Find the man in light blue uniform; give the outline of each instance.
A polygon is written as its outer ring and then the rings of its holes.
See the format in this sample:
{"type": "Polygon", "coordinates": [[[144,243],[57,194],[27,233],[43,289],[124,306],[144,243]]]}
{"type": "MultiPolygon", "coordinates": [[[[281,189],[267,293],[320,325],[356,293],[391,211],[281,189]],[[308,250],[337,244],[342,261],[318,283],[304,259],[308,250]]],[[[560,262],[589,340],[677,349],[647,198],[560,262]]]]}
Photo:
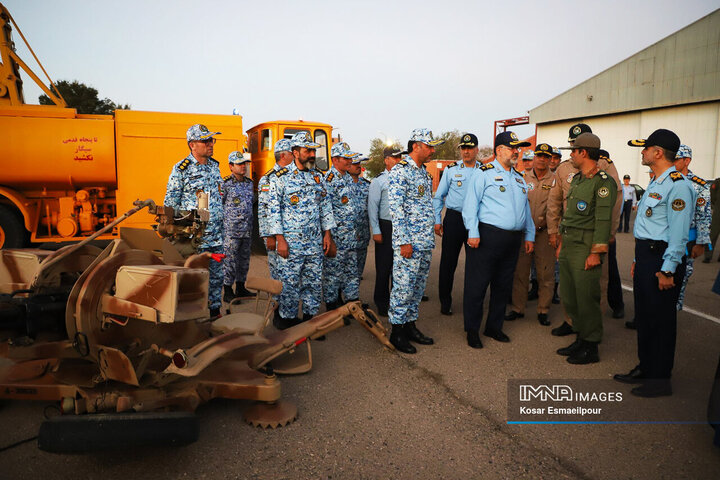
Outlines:
{"type": "Polygon", "coordinates": [[[644,397],[654,397],[672,395],[672,389],[670,379],[674,361],[677,326],[677,312],[676,307],[681,283],[685,273],[685,254],[690,226],[694,211],[695,195],[690,181],[674,168],[673,163],[681,141],[673,131],[659,128],[646,139],[628,141],[628,145],[642,148],[642,164],[651,168],[654,177],[640,200],[634,225],[635,247],[635,261],[632,268],[635,305],[635,322],[637,327],[639,364],[627,374],[616,374],[613,379],[623,383],[642,384],[630,390],[633,395],[644,397]]]}
{"type": "Polygon", "coordinates": [[[367,256],[367,251],[370,238],[370,230],[368,212],[368,201],[370,181],[361,176],[362,171],[361,162],[368,160],[368,158],[358,154],[353,160],[348,171],[352,179],[353,193],[355,197],[356,219],[356,236],[357,240],[356,251],[358,279],[362,278],[367,256]]]}
{"type": "Polygon", "coordinates": [[[692,151],[689,146],[681,144],[674,163],[676,170],[683,174],[690,181],[695,193],[696,199],[693,216],[690,227],[688,249],[689,256],[687,260],[686,271],[681,287],[677,304],[677,311],[682,310],[686,285],[694,270],[694,259],[704,254],[710,243],[710,226],[711,220],[710,197],[710,191],[708,183],[703,179],[693,174],[689,167],[692,157],[692,151]]]}
{"type": "MultiPolygon", "coordinates": [[[[219,164],[212,156],[216,139],[214,137],[222,132],[211,132],[205,125],[195,124],[186,131],[186,138],[190,152],[186,158],[174,165],[168,180],[163,204],[176,210],[190,210],[198,208],[198,193],[202,192],[208,196],[209,221],[204,231],[198,251],[219,254],[223,253],[223,210],[221,190],[222,179],[219,168],[219,164]]],[[[211,317],[219,315],[222,302],[223,267],[221,263],[211,260],[209,267],[209,305],[211,317]]]]}
{"type": "Polygon", "coordinates": [[[390,296],[390,282],[393,266],[392,229],[392,225],[388,197],[388,183],[390,170],[398,163],[405,152],[396,147],[386,147],[383,152],[385,169],[371,181],[368,196],[368,217],[375,247],[375,260],[376,278],[374,292],[374,301],[380,315],[388,316],[390,296]]]}
{"type": "Polygon", "coordinates": [[[335,309],[347,302],[359,300],[359,275],[357,269],[357,257],[356,208],[351,176],[347,173],[353,158],[358,157],[359,153],[351,151],[346,142],[340,142],[332,146],[331,155],[333,165],[325,177],[324,184],[331,206],[336,225],[332,230],[332,237],[337,247],[337,254],[333,257],[325,257],[323,266],[324,282],[324,299],[328,311],[335,309]]]}
{"type": "Polygon", "coordinates": [[[434,217],[432,203],[432,180],[424,165],[435,151],[434,147],[445,142],[434,139],[432,133],[429,129],[422,128],[413,130],[408,146],[408,155],[392,168],[389,175],[388,196],[390,212],[392,218],[393,270],[393,286],[390,300],[389,319],[392,326],[390,341],[399,351],[406,353],[416,353],[416,349],[410,342],[429,345],[434,343],[433,339],[422,334],[416,325],[419,309],[429,272],[434,242],[434,217]]]}
{"type": "Polygon", "coordinates": [[[251,250],[251,237],[253,226],[253,181],[246,176],[246,169],[250,161],[250,155],[239,151],[232,151],[229,156],[229,163],[231,174],[223,179],[222,190],[224,234],[224,301],[229,302],[236,297],[246,297],[254,295],[244,287],[249,267],[251,250]],[[237,286],[234,293],[232,287],[234,282],[237,286]]]}
{"type": "Polygon", "coordinates": [[[262,176],[258,183],[258,223],[259,235],[263,240],[265,244],[268,257],[268,267],[271,278],[276,279],[278,278],[275,271],[276,257],[277,255],[276,250],[275,237],[269,233],[268,226],[268,193],[270,189],[270,178],[276,172],[289,165],[293,162],[294,158],[291,151],[292,146],[290,139],[283,138],[276,142],[274,148],[274,153],[276,162],[271,169],[262,176]]]}
{"type": "Polygon", "coordinates": [[[443,173],[433,199],[435,222],[434,229],[436,234],[442,237],[440,266],[439,271],[439,296],[441,304],[441,315],[452,315],[452,291],[456,269],[460,252],[467,239],[467,232],[462,219],[462,210],[465,197],[468,187],[474,175],[482,165],[477,160],[478,150],[478,139],[474,134],[466,133],[461,138],[459,144],[462,159],[448,166],[443,173]],[[447,208],[443,221],[441,216],[443,208],[447,208]]]}
{"type": "Polygon", "coordinates": [[[488,315],[484,334],[501,342],[510,342],[509,338],[502,330],[505,307],[512,290],[513,278],[521,244],[524,236],[526,253],[532,253],[534,244],[535,229],[528,201],[528,187],[522,176],[514,167],[518,161],[519,147],[530,146],[529,142],[520,141],[513,132],[507,131],[497,135],[494,144],[496,160],[482,166],[472,179],[464,201],[462,214],[465,226],[468,230],[464,292],[464,321],[468,345],[473,348],[483,348],[478,334],[482,318],[484,300],[487,288],[491,285],[491,295],[488,315]]]}
{"type": "Polygon", "coordinates": [[[277,256],[276,273],[283,286],[279,299],[279,315],[274,320],[275,328],[282,329],[298,324],[298,303],[302,299],[303,321],[312,318],[319,310],[322,293],[322,263],[323,253],[327,255],[334,247],[330,230],[336,226],[329,198],[323,184],[321,173],[315,169],[315,151],[319,146],[307,132],[299,132],[291,138],[294,162],[270,175],[267,209],[268,213],[268,235],[275,235],[277,256]]]}

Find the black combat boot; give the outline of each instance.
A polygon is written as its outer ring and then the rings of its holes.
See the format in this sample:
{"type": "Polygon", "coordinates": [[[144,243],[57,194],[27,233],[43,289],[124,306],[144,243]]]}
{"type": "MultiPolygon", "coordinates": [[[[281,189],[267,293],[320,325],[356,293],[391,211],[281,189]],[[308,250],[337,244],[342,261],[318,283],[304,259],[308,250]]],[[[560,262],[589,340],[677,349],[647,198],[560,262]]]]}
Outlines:
{"type": "Polygon", "coordinates": [[[563,356],[568,356],[572,354],[573,352],[581,347],[581,341],[578,336],[573,343],[566,347],[558,349],[556,353],[563,356]]]}
{"type": "Polygon", "coordinates": [[[336,309],[340,306],[338,301],[337,300],[333,302],[325,302],[326,307],[326,311],[331,311],[336,309]]]}
{"type": "Polygon", "coordinates": [[[390,343],[399,351],[404,353],[413,354],[417,352],[416,348],[410,343],[407,337],[404,324],[393,324],[391,333],[390,338],[390,343]]]}
{"type": "Polygon", "coordinates": [[[288,319],[281,317],[278,310],[276,310],[274,315],[273,322],[274,327],[278,330],[283,330],[291,327],[299,323],[298,317],[288,319]]]}
{"type": "Polygon", "coordinates": [[[224,285],[224,292],[223,301],[227,303],[230,303],[235,297],[235,295],[232,288],[232,285],[224,285]]]}
{"type": "Polygon", "coordinates": [[[554,291],[552,299],[552,303],[555,304],[560,304],[560,298],[558,294],[558,288],[559,284],[556,282],[554,285],[554,291]]]}
{"type": "Polygon", "coordinates": [[[416,322],[412,321],[405,324],[406,331],[408,340],[419,344],[426,345],[430,345],[434,344],[434,340],[432,338],[425,335],[416,327],[416,322]]]}
{"type": "Polygon", "coordinates": [[[244,285],[243,285],[238,282],[236,285],[235,296],[238,297],[254,297],[256,294],[246,289],[244,285]]]}
{"type": "Polygon", "coordinates": [[[551,330],[551,334],[554,336],[564,336],[569,335],[573,333],[572,326],[566,322],[565,321],[561,324],[562,325],[551,330]]]}
{"type": "Polygon", "coordinates": [[[536,279],[532,279],[534,280],[531,280],[531,288],[529,292],[528,293],[528,300],[534,300],[538,299],[538,282],[536,279]]]}
{"type": "Polygon", "coordinates": [[[581,344],[580,348],[576,349],[567,359],[567,362],[573,364],[587,364],[599,362],[598,345],[599,342],[592,342],[580,340],[581,344]]]}

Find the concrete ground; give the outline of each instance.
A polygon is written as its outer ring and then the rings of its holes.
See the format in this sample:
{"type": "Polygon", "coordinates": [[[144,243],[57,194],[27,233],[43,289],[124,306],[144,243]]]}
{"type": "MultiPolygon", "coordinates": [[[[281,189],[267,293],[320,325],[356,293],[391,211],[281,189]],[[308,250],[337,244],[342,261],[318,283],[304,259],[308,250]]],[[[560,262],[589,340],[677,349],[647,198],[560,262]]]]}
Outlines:
{"type": "MultiPolygon", "coordinates": [[[[283,398],[297,404],[300,416],[295,423],[276,430],[254,429],[243,422],[241,412],[249,402],[215,400],[197,410],[201,422],[200,441],[182,448],[161,448],[139,451],[129,448],[110,453],[78,455],[47,454],[31,442],[0,452],[0,478],[22,479],[129,478],[491,478],[693,479],[716,478],[720,468],[720,449],[712,447],[712,430],[707,424],[507,425],[507,379],[609,379],[615,373],[627,371],[637,363],[635,332],[624,328],[624,321],[605,317],[605,338],[600,348],[601,363],[573,367],[554,351],[572,341],[571,337],[557,338],[535,320],[535,302],[530,302],[524,319],[506,323],[505,330],[513,341],[505,345],[482,336],[485,348],[476,351],[466,346],[462,323],[462,286],[464,257],[456,274],[453,317],[440,316],[437,289],[439,248],[435,250],[427,291],[431,301],[421,304],[419,327],[437,341],[414,356],[388,352],[357,324],[330,333],[326,342],[313,342],[313,370],[308,374],[282,378],[283,398]]],[[[698,264],[685,303],[696,313],[681,312],[678,317],[678,338],[672,397],[641,399],[629,396],[630,386],[617,383],[617,390],[625,393],[628,407],[640,415],[662,418],[703,418],[720,349],[719,298],[709,291],[720,264],[698,264]]],[[[35,435],[42,420],[44,404],[12,401],[0,408],[0,448],[35,435]]],[[[633,255],[631,234],[620,234],[618,253],[624,285],[630,285],[629,268],[633,255]]],[[[372,244],[360,290],[363,301],[371,301],[374,277],[372,244]]],[[[264,257],[252,256],[252,275],[268,275],[264,257]]],[[[632,292],[625,290],[626,319],[633,318],[632,292]]],[[[561,322],[561,309],[554,305],[549,316],[555,327],[561,322]]]]}

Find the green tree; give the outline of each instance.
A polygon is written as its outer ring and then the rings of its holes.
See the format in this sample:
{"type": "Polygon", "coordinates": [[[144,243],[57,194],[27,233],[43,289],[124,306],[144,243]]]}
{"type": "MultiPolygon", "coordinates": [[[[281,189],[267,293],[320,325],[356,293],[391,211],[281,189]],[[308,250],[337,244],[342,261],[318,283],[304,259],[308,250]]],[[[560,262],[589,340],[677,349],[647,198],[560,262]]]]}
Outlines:
{"type": "MultiPolygon", "coordinates": [[[[117,104],[108,98],[100,99],[98,96],[98,91],[94,88],[77,81],[59,80],[55,85],[69,107],[74,108],[81,114],[111,114],[118,109],[131,109],[129,104],[122,105],[117,104]]],[[[42,105],[52,105],[54,104],[50,98],[44,94],[39,96],[39,103],[42,105]]],[[[53,90],[52,84],[48,89],[53,90]]]]}
{"type": "MultiPolygon", "coordinates": [[[[371,140],[370,152],[368,156],[369,160],[364,164],[368,178],[373,178],[380,174],[385,168],[383,150],[388,145],[379,138],[375,138],[371,140]]],[[[397,141],[395,144],[391,145],[402,149],[403,148],[397,141]]]]}
{"type": "Polygon", "coordinates": [[[444,132],[435,138],[446,141],[445,143],[436,147],[435,148],[435,152],[432,158],[435,160],[458,160],[461,158],[458,146],[462,135],[459,131],[454,130],[452,131],[444,132]]]}

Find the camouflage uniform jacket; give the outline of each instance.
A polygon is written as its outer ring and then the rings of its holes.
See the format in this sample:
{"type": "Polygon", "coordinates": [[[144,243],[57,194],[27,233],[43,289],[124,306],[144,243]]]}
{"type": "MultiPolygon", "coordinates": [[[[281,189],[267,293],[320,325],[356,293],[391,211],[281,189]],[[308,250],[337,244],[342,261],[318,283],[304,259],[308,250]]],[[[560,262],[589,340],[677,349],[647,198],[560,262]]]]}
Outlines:
{"type": "Polygon", "coordinates": [[[697,197],[694,214],[690,224],[690,240],[695,240],[697,245],[706,245],[711,243],[710,236],[711,211],[710,192],[709,184],[703,179],[695,175],[689,170],[686,177],[690,180],[697,197]]]}
{"type": "Polygon", "coordinates": [[[270,176],[282,168],[276,162],[273,167],[261,177],[258,183],[258,223],[259,235],[261,238],[269,236],[268,229],[268,211],[267,207],[269,190],[270,190],[270,176]]]}
{"type": "Polygon", "coordinates": [[[357,182],[352,182],[353,191],[355,198],[356,226],[357,242],[357,248],[363,248],[368,244],[370,239],[370,231],[368,211],[368,198],[370,185],[370,181],[360,176],[357,182]]]}
{"type": "Polygon", "coordinates": [[[341,176],[339,171],[333,166],[326,175],[324,181],[324,185],[331,203],[336,226],[332,231],[332,235],[338,249],[355,249],[357,246],[356,231],[356,212],[357,208],[352,183],[352,177],[347,173],[341,176]]]}
{"type": "Polygon", "coordinates": [[[295,252],[302,255],[322,255],[322,240],[323,232],[336,227],[330,200],[323,185],[321,172],[315,169],[303,171],[298,169],[294,162],[287,167],[282,168],[270,176],[270,183],[267,206],[268,218],[268,235],[283,235],[289,246],[291,253],[295,252]]]}
{"type": "Polygon", "coordinates": [[[231,174],[223,179],[222,189],[223,195],[222,199],[223,203],[223,219],[225,235],[228,238],[250,238],[253,227],[253,185],[252,180],[244,176],[238,181],[235,176],[231,174]]]}
{"type": "Polygon", "coordinates": [[[389,174],[388,189],[388,198],[393,230],[392,241],[394,249],[406,244],[411,244],[414,250],[425,251],[434,249],[434,215],[432,201],[432,178],[427,172],[425,166],[418,167],[415,161],[409,156],[405,156],[400,162],[393,167],[389,174]]]}
{"type": "Polygon", "coordinates": [[[196,192],[201,191],[208,193],[210,219],[205,229],[200,248],[205,248],[223,245],[223,228],[222,181],[218,162],[211,157],[206,164],[199,164],[191,153],[186,158],[174,165],[167,183],[165,198],[163,204],[177,210],[189,210],[197,208],[197,197],[196,192]]]}

